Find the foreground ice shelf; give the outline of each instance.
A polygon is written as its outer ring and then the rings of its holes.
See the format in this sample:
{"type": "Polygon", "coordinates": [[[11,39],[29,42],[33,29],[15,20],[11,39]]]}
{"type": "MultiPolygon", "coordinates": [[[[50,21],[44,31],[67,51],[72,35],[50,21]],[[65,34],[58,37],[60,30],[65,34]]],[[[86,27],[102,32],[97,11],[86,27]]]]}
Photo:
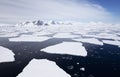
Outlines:
{"type": "Polygon", "coordinates": [[[56,63],[45,59],[40,60],[34,59],[23,69],[23,71],[16,77],[72,77],[70,75],[66,73],[66,72],[56,65],[56,63]]]}

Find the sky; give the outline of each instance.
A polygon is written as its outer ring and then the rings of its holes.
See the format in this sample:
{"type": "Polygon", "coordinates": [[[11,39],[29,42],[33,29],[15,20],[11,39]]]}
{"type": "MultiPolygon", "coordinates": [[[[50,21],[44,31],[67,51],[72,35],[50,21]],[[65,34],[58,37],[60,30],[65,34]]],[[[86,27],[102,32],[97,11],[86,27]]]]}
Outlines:
{"type": "Polygon", "coordinates": [[[119,11],[120,5],[120,0],[0,0],[0,23],[17,23],[29,20],[29,21],[36,20],[52,20],[69,21],[87,22],[99,21],[102,22],[119,23],[120,21],[120,9],[119,11]]]}

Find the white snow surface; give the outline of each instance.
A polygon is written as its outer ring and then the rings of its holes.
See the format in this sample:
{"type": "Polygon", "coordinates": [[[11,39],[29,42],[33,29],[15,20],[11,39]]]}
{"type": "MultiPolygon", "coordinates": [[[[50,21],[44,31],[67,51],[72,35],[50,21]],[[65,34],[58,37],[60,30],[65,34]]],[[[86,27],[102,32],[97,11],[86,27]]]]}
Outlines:
{"type": "Polygon", "coordinates": [[[82,42],[94,44],[98,45],[102,45],[104,44],[97,39],[93,38],[80,38],[78,39],[73,39],[73,40],[82,42]]]}
{"type": "Polygon", "coordinates": [[[112,45],[115,45],[120,47],[120,41],[114,40],[102,40],[103,42],[104,43],[112,45]]]}
{"type": "Polygon", "coordinates": [[[9,38],[9,41],[18,42],[42,42],[47,40],[51,38],[50,37],[44,36],[36,37],[38,36],[28,35],[22,35],[19,37],[13,38],[9,38]]]}
{"type": "Polygon", "coordinates": [[[0,34],[0,37],[15,37],[19,35],[20,34],[16,32],[14,33],[4,33],[0,34]]]}
{"type": "Polygon", "coordinates": [[[64,42],[51,46],[49,46],[43,49],[40,50],[48,53],[61,54],[66,54],[80,56],[85,56],[83,57],[87,56],[87,52],[85,48],[84,47],[83,45],[82,47],[82,43],[74,42],[64,42]]]}
{"type": "Polygon", "coordinates": [[[69,33],[58,33],[52,37],[57,38],[75,38],[80,36],[77,35],[73,35],[69,33]]]}
{"type": "Polygon", "coordinates": [[[55,62],[44,59],[39,60],[35,59],[34,59],[22,70],[24,71],[20,73],[17,77],[72,77],[70,75],[66,73],[66,72],[59,67],[57,66],[55,62]]]}
{"type": "Polygon", "coordinates": [[[82,36],[91,37],[98,38],[111,39],[116,40],[120,40],[120,37],[115,34],[103,33],[99,33],[101,34],[94,35],[90,35],[86,34],[88,35],[84,35],[82,36]]]}
{"type": "Polygon", "coordinates": [[[53,33],[42,31],[40,32],[36,32],[32,35],[40,36],[43,36],[52,34],[53,33]]]}
{"type": "Polygon", "coordinates": [[[51,33],[58,33],[54,36],[52,37],[65,38],[73,38],[78,36],[70,33],[73,33],[78,34],[86,37],[99,38],[112,39],[116,40],[120,40],[120,36],[118,36],[120,33],[120,26],[119,28],[120,24],[114,24],[95,22],[94,23],[92,22],[89,23],[72,23],[72,25],[63,25],[65,24],[57,25],[41,26],[31,25],[33,26],[29,25],[29,27],[27,26],[20,26],[20,25],[12,27],[10,26],[1,26],[0,29],[0,37],[9,37],[16,36],[21,33],[26,33],[33,32],[34,35],[47,35],[51,33]],[[68,33],[67,34],[63,34],[64,33],[68,33]],[[58,34],[61,33],[62,33],[62,34],[58,34]]]}
{"type": "Polygon", "coordinates": [[[15,60],[14,57],[14,53],[10,50],[7,48],[0,46],[0,63],[5,62],[11,62],[15,60]]]}

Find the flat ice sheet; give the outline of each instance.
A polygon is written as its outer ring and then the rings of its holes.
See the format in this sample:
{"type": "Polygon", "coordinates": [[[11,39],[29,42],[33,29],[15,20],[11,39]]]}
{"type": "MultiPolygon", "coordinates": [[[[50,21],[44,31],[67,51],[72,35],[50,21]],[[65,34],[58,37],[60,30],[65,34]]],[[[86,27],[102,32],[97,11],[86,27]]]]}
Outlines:
{"type": "Polygon", "coordinates": [[[70,75],[66,73],[66,72],[56,65],[56,63],[45,59],[40,60],[34,59],[22,70],[24,71],[17,76],[18,77],[72,77],[70,75]]]}
{"type": "Polygon", "coordinates": [[[30,35],[22,35],[22,36],[14,38],[9,38],[9,41],[18,42],[42,42],[47,40],[51,38],[50,37],[44,36],[39,37],[30,35]]]}
{"type": "Polygon", "coordinates": [[[87,52],[85,48],[84,47],[83,45],[82,47],[82,43],[74,42],[64,42],[51,46],[47,47],[43,49],[40,50],[48,53],[64,54],[66,54],[80,56],[87,56],[87,52]]]}
{"type": "Polygon", "coordinates": [[[94,44],[99,45],[103,45],[103,43],[97,39],[93,38],[82,38],[78,39],[73,39],[73,40],[82,42],[94,44]]]}
{"type": "Polygon", "coordinates": [[[14,57],[14,53],[10,50],[7,48],[0,46],[0,63],[5,62],[11,62],[15,60],[14,57]]]}
{"type": "Polygon", "coordinates": [[[104,43],[112,45],[115,45],[120,47],[120,41],[107,40],[102,40],[103,42],[104,43]]]}
{"type": "Polygon", "coordinates": [[[97,35],[82,35],[86,37],[87,37],[100,38],[109,39],[120,40],[120,37],[114,34],[102,33],[101,33],[97,35]]]}
{"type": "Polygon", "coordinates": [[[0,37],[15,37],[19,35],[19,33],[5,33],[2,35],[0,35],[0,37]]]}
{"type": "Polygon", "coordinates": [[[69,33],[58,33],[52,37],[57,38],[75,38],[80,36],[77,35],[73,35],[69,33]]]}
{"type": "Polygon", "coordinates": [[[47,32],[43,31],[45,32],[40,31],[42,32],[36,32],[32,35],[40,36],[49,35],[53,33],[47,32]]]}

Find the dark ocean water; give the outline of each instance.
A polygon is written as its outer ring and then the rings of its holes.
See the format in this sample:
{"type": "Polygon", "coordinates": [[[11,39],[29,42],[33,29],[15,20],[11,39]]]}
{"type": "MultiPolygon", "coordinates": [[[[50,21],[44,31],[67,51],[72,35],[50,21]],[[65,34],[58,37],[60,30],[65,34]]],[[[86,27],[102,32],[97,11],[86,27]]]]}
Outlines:
{"type": "Polygon", "coordinates": [[[120,77],[120,47],[115,46],[111,45],[104,44],[103,46],[94,45],[86,43],[83,43],[83,44],[86,49],[88,53],[88,55],[87,57],[83,57],[77,56],[67,55],[51,54],[43,52],[40,52],[40,49],[44,48],[48,46],[54,45],[60,43],[64,41],[68,41],[73,42],[72,40],[68,39],[50,39],[44,42],[9,42],[7,38],[0,38],[0,46],[2,46],[10,49],[14,52],[15,56],[15,60],[14,62],[10,62],[0,63],[0,77],[15,77],[20,73],[21,73],[24,68],[33,58],[38,59],[47,59],[56,62],[57,65],[73,77],[120,77]],[[85,69],[85,71],[80,70],[83,66],[85,69]]]}

